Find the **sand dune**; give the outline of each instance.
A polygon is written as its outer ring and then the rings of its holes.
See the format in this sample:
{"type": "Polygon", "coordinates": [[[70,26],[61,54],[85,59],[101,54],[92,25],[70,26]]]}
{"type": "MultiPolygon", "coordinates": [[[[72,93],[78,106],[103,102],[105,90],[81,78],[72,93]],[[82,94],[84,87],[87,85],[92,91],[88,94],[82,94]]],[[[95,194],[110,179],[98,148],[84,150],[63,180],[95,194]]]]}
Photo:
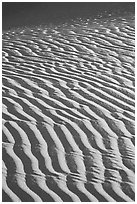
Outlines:
{"type": "Polygon", "coordinates": [[[109,18],[81,20],[71,23],[54,26],[41,26],[33,28],[22,28],[3,32],[3,201],[22,202],[99,202],[107,201],[105,202],[121,201],[130,202],[134,201],[134,174],[135,170],[134,155],[135,138],[134,121],[134,16],[131,14],[121,17],[109,17],[109,18]]]}

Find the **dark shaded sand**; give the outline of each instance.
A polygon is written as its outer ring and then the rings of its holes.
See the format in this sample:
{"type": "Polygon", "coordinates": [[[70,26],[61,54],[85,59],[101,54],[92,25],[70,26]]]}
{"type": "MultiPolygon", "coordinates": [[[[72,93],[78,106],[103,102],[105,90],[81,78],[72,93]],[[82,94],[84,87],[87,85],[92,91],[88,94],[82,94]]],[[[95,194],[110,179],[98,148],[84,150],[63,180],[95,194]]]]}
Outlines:
{"type": "Polygon", "coordinates": [[[110,15],[102,18],[79,20],[62,24],[54,25],[15,29],[3,32],[3,202],[32,202],[36,201],[51,202],[93,202],[91,201],[110,202],[114,201],[121,202],[130,202],[134,201],[134,147],[135,143],[134,128],[134,16],[131,12],[120,16],[110,15]]]}

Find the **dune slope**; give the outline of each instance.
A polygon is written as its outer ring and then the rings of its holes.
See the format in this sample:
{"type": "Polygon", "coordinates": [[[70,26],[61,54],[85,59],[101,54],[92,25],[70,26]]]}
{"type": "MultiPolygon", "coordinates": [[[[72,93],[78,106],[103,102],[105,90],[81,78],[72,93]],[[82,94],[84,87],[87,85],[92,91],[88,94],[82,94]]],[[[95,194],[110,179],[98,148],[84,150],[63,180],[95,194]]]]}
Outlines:
{"type": "Polygon", "coordinates": [[[103,201],[110,202],[114,201],[121,202],[134,202],[134,148],[135,144],[134,119],[134,16],[130,14],[123,17],[114,17],[110,16],[106,18],[96,19],[79,20],[73,23],[69,23],[57,25],[41,26],[33,28],[24,28],[7,31],[3,33],[3,155],[3,201],[20,202],[82,202],[103,201]]]}

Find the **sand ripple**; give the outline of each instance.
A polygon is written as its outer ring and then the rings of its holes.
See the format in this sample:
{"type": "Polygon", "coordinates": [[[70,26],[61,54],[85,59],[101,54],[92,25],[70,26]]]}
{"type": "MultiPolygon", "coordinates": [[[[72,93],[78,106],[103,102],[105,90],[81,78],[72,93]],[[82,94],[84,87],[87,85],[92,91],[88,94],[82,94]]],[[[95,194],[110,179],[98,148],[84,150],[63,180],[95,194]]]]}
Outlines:
{"type": "Polygon", "coordinates": [[[125,17],[121,17],[80,21],[56,26],[41,26],[34,28],[27,28],[8,31],[3,33],[3,201],[39,202],[44,201],[68,202],[125,201],[130,202],[134,200],[134,144],[135,146],[134,116],[134,17],[131,15],[125,17]]]}

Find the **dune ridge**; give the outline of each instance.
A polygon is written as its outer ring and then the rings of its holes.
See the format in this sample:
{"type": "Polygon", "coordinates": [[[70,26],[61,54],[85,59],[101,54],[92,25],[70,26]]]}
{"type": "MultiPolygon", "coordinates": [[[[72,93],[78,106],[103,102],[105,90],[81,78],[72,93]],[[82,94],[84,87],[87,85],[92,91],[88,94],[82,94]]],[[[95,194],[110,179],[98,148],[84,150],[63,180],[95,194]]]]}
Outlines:
{"type": "Polygon", "coordinates": [[[3,202],[91,202],[111,202],[115,201],[119,202],[133,202],[135,198],[134,191],[134,176],[135,172],[134,153],[135,142],[134,117],[135,100],[134,90],[134,17],[131,13],[122,17],[118,17],[109,16],[108,18],[96,19],[79,20],[71,24],[67,23],[62,25],[48,27],[44,26],[40,26],[32,28],[16,29],[3,32],[3,149],[3,202]]]}

